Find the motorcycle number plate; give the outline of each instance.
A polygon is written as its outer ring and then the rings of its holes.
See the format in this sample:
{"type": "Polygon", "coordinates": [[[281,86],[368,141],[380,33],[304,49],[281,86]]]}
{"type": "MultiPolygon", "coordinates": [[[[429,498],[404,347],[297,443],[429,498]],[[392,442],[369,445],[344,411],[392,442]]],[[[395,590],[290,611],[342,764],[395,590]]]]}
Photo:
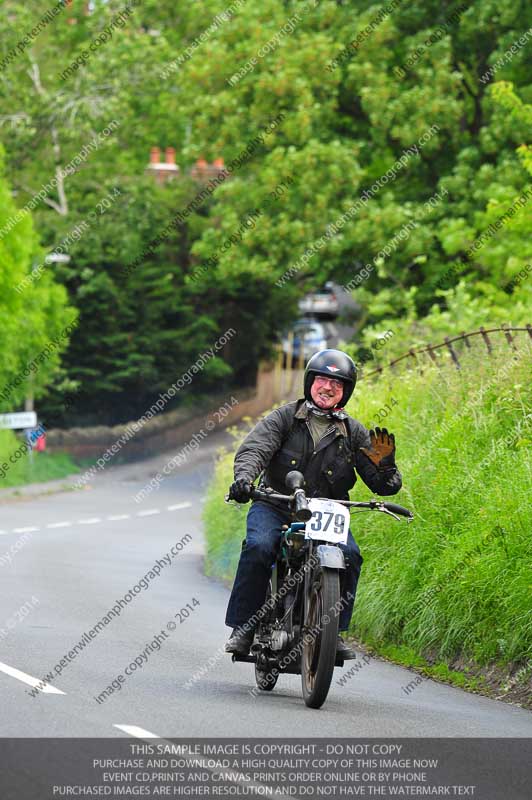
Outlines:
{"type": "Polygon", "coordinates": [[[338,544],[345,544],[347,541],[350,519],[349,511],[342,505],[331,500],[327,500],[309,499],[309,507],[312,513],[312,517],[306,524],[305,536],[308,538],[338,544]]]}

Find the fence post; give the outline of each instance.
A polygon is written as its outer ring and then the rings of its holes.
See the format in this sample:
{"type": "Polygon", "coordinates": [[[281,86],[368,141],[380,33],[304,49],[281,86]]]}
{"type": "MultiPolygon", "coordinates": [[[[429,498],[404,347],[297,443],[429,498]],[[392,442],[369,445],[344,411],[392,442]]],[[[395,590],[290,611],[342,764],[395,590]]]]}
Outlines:
{"type": "Polygon", "coordinates": [[[413,348],[409,348],[409,354],[413,359],[414,366],[419,368],[422,374],[422,370],[420,366],[415,352],[413,348]]]}
{"type": "Polygon", "coordinates": [[[489,354],[491,355],[492,351],[492,348],[490,340],[483,326],[481,326],[479,330],[486,345],[489,354]]]}
{"type": "Polygon", "coordinates": [[[527,324],[526,327],[530,338],[532,339],[532,326],[531,324],[527,324]]]}
{"type": "Polygon", "coordinates": [[[434,352],[431,344],[429,344],[426,349],[433,363],[435,363],[438,367],[439,365],[437,359],[437,358],[434,352]]]}
{"type": "Polygon", "coordinates": [[[305,363],[303,345],[302,341],[301,344],[292,378],[291,389],[291,395],[293,396],[297,391],[297,386],[301,381],[301,377],[303,374],[305,363]]]}
{"type": "Polygon", "coordinates": [[[283,351],[281,346],[278,347],[274,364],[273,387],[273,402],[277,402],[282,395],[283,369],[283,351]]]}
{"type": "Polygon", "coordinates": [[[292,329],[288,334],[287,339],[287,343],[286,362],[282,373],[283,377],[282,390],[282,397],[285,398],[291,390],[293,377],[292,375],[293,365],[294,334],[292,329]]]}
{"type": "Polygon", "coordinates": [[[451,355],[451,357],[454,363],[459,370],[460,368],[460,364],[457,355],[452,346],[452,344],[449,340],[449,339],[448,335],[444,340],[451,355]]]}
{"type": "Polygon", "coordinates": [[[471,349],[471,344],[469,341],[469,337],[468,337],[466,332],[462,332],[462,334],[461,334],[464,340],[465,345],[467,349],[471,349]]]}
{"type": "Polygon", "coordinates": [[[509,326],[509,325],[505,323],[501,325],[501,326],[505,334],[506,339],[510,347],[515,350],[515,346],[513,342],[513,338],[510,331],[509,326]]]}

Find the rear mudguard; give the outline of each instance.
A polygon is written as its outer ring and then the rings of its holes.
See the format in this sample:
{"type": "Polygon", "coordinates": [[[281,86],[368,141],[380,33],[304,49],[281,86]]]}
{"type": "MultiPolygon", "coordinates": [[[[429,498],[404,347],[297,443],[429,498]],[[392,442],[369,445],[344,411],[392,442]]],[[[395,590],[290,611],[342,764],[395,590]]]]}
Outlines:
{"type": "Polygon", "coordinates": [[[340,547],[321,544],[316,548],[315,552],[318,557],[320,562],[320,566],[329,568],[340,569],[346,569],[344,555],[340,547]]]}

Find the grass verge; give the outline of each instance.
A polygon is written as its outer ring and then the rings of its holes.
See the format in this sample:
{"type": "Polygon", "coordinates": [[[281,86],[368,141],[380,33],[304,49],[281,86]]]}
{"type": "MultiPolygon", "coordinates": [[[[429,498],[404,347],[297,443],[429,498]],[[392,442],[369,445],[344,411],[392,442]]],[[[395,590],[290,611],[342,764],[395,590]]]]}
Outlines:
{"type": "Polygon", "coordinates": [[[53,454],[45,452],[34,452],[32,458],[20,449],[24,443],[10,430],[0,430],[0,489],[20,486],[34,483],[45,482],[61,478],[79,471],[79,468],[67,454],[53,454]]]}

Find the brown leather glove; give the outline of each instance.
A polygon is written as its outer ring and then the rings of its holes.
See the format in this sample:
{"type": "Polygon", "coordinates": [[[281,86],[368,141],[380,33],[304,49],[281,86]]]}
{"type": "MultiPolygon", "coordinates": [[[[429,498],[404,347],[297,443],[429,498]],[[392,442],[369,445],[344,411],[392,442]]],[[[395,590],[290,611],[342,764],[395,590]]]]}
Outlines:
{"type": "Polygon", "coordinates": [[[360,449],[373,463],[378,469],[386,469],[395,468],[395,439],[394,434],[388,432],[386,428],[381,429],[377,426],[374,430],[370,430],[370,448],[361,447],[360,449]]]}

